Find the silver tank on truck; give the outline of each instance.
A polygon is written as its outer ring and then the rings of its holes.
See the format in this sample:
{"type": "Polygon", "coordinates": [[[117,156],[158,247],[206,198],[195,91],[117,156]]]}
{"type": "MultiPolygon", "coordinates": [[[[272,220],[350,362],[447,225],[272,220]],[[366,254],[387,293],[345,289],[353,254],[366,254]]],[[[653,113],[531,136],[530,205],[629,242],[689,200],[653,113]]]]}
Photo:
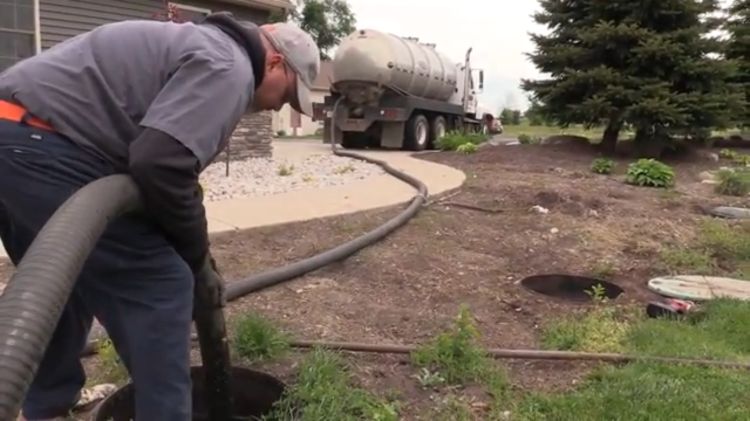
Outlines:
{"type": "Polygon", "coordinates": [[[419,43],[417,39],[400,37],[375,30],[366,29],[356,31],[343,39],[336,52],[333,62],[333,71],[332,82],[334,89],[356,104],[375,103],[387,89],[398,94],[440,101],[450,101],[457,91],[458,73],[457,64],[448,57],[435,49],[435,45],[419,43]]]}

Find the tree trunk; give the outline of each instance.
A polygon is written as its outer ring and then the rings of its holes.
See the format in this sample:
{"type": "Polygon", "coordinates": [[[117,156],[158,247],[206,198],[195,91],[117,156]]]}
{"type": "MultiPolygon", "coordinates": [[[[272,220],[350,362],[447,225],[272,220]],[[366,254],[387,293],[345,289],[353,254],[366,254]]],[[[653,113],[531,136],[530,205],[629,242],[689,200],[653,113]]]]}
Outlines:
{"type": "Polygon", "coordinates": [[[622,122],[615,120],[611,120],[604,132],[601,145],[600,146],[602,151],[607,155],[614,155],[616,151],[617,144],[620,131],[622,127],[622,122]]]}

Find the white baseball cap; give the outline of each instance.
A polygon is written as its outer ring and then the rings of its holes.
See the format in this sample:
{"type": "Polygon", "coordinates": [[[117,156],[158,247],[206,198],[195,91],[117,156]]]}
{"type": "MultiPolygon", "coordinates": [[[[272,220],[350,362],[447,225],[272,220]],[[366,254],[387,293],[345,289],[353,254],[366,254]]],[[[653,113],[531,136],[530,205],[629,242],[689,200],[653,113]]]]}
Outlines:
{"type": "Polygon", "coordinates": [[[311,90],[320,70],[320,53],[316,43],[311,36],[295,24],[287,22],[280,22],[266,25],[261,28],[275,49],[284,56],[287,63],[296,75],[296,95],[290,99],[290,104],[295,110],[308,116],[313,116],[313,106],[311,96],[311,90]]]}

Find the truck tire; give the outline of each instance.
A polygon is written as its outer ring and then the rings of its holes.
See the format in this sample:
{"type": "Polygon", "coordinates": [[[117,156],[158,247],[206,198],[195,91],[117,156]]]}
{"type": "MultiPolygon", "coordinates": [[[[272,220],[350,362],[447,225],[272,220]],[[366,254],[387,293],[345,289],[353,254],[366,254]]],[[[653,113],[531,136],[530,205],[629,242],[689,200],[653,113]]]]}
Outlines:
{"type": "Polygon", "coordinates": [[[404,147],[408,150],[415,151],[421,151],[426,149],[429,143],[430,133],[430,127],[427,118],[421,114],[416,114],[411,117],[407,123],[406,128],[404,147]]]}
{"type": "Polygon", "coordinates": [[[439,116],[434,117],[430,126],[430,139],[429,148],[433,149],[437,148],[438,144],[438,140],[442,137],[447,133],[447,123],[444,117],[439,115],[439,116]]]}

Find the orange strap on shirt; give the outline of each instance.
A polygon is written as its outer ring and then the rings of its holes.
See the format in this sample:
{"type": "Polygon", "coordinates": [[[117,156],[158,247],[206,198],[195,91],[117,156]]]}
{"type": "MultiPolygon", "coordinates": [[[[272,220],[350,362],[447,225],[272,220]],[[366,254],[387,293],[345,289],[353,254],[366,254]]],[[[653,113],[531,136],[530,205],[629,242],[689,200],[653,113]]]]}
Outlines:
{"type": "Polygon", "coordinates": [[[25,108],[17,104],[8,101],[0,100],[0,119],[8,120],[20,123],[23,122],[31,126],[50,131],[54,131],[54,128],[42,120],[29,114],[25,108]],[[25,115],[26,119],[24,120],[25,115]]]}

